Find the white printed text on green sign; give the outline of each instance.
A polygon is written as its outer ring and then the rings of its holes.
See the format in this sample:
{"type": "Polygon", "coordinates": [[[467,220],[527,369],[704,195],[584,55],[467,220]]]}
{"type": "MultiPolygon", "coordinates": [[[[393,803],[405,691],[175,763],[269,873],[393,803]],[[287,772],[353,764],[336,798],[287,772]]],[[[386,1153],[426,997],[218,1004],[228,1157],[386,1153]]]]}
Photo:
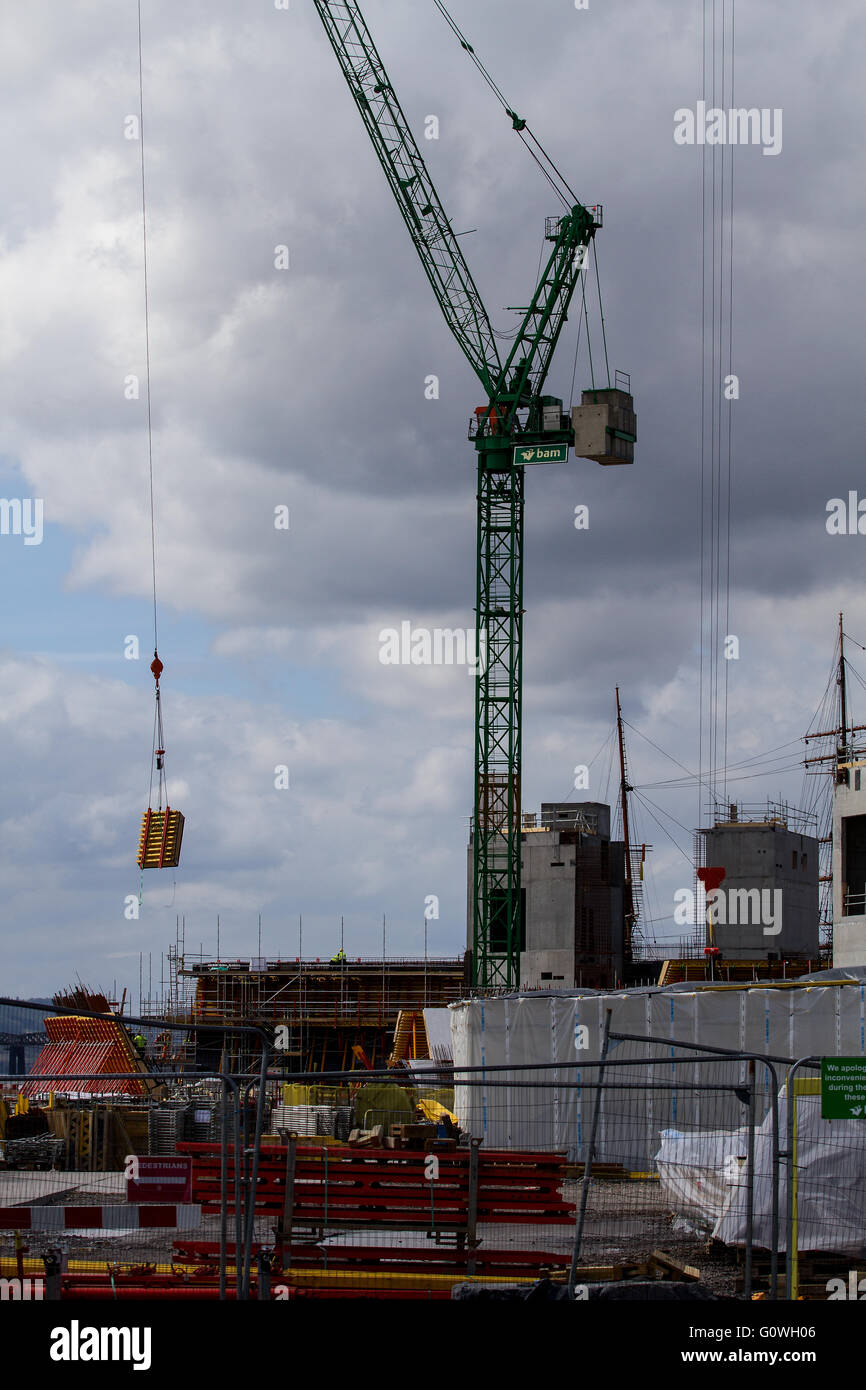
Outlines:
{"type": "Polygon", "coordinates": [[[866,1118],[866,1057],[826,1057],[821,1059],[821,1114],[824,1119],[866,1118]]]}

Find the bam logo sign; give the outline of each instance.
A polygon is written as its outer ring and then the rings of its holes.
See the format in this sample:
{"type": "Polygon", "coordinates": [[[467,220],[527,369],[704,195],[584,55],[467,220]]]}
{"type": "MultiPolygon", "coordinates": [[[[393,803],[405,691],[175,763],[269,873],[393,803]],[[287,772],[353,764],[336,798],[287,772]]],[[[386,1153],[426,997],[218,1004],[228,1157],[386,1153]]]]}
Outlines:
{"type": "Polygon", "coordinates": [[[0,1301],[44,1301],[44,1280],[40,1277],[32,1278],[0,1278],[0,1301]]]}

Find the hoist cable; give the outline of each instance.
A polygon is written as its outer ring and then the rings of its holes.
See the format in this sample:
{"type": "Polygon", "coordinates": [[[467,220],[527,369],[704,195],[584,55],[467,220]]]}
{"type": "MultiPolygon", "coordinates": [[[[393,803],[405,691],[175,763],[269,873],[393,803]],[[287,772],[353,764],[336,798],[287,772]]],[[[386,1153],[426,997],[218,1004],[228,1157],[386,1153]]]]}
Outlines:
{"type": "Polygon", "coordinates": [[[595,236],[592,240],[593,256],[596,276],[597,294],[598,300],[606,371],[608,388],[611,384],[606,339],[605,322],[602,303],[599,272],[597,259],[596,242],[595,236]]]}
{"type": "MultiPolygon", "coordinates": [[[[715,514],[714,518],[713,627],[713,707],[714,717],[713,766],[718,765],[720,732],[719,687],[721,652],[721,592],[722,460],[721,437],[722,431],[720,387],[723,327],[723,293],[724,265],[722,251],[724,203],[725,149],[713,145],[713,330],[711,347],[713,364],[712,377],[712,408],[714,473],[713,494],[715,514]],[[716,159],[719,163],[718,216],[716,212],[716,159]],[[718,242],[718,300],[716,288],[717,238],[718,242]]],[[[725,49],[724,0],[722,0],[720,98],[723,105],[725,97],[725,49]]],[[[713,110],[717,105],[716,92],[717,4],[713,2],[713,110]]]]}
{"type": "Polygon", "coordinates": [[[147,417],[152,566],[154,649],[158,648],[155,502],[154,497],[153,444],[151,393],[151,377],[147,251],[147,234],[143,97],[142,27],[141,14],[141,0],[137,0],[138,21],[139,116],[140,161],[141,177],[143,266],[146,367],[146,411],[147,417]]]}
{"type": "Polygon", "coordinates": [[[163,746],[158,741],[158,727],[159,705],[158,690],[154,714],[153,749],[150,767],[150,777],[148,799],[148,807],[152,809],[153,789],[153,781],[156,753],[157,746],[163,746]]]}
{"type": "MultiPolygon", "coordinates": [[[[548,171],[534,153],[528,146],[522,134],[518,132],[519,137],[524,144],[532,158],[550,185],[555,194],[562,202],[566,208],[570,208],[571,204],[569,200],[557,186],[555,181],[548,171]]],[[[575,198],[573,201],[580,201],[575,198]]]]}
{"type": "Polygon", "coordinates": [[[156,681],[153,744],[148,800],[148,808],[152,810],[154,771],[154,764],[158,773],[157,798],[160,812],[167,800],[164,760],[165,745],[159,680],[163,667],[158,655],[158,611],[157,566],[152,412],[147,239],[147,218],[143,100],[143,57],[141,0],[137,0],[138,69],[139,79],[139,123],[142,229],[144,311],[146,367],[146,404],[152,574],[154,658],[150,668],[156,681]]]}
{"type": "MultiPolygon", "coordinates": [[[[710,161],[710,308],[709,341],[703,348],[709,352],[709,365],[710,525],[709,581],[710,599],[709,626],[709,757],[711,770],[716,768],[717,707],[715,697],[717,677],[717,539],[718,513],[716,487],[716,361],[715,351],[716,331],[716,159],[717,145],[713,144],[710,161]]],[[[712,0],[711,65],[709,106],[716,109],[716,0],[712,0]]],[[[714,774],[710,772],[712,801],[717,802],[714,774]]]]}
{"type": "MultiPolygon", "coordinates": [[[[543,157],[561,183],[569,198],[573,204],[581,202],[553,160],[546,151],[527,124],[525,133],[541,153],[543,157]]],[[[523,144],[527,144],[526,138],[523,144]]]]}
{"type": "MultiPolygon", "coordinates": [[[[729,395],[727,417],[728,448],[727,453],[727,510],[726,529],[727,535],[725,617],[726,634],[730,633],[731,587],[731,572],[732,460],[733,397],[729,395]]],[[[733,290],[734,158],[734,148],[731,144],[730,163],[730,205],[729,228],[728,277],[729,305],[728,310],[728,372],[729,390],[732,380],[733,290]]],[[[730,81],[730,109],[735,109],[734,77],[735,53],[735,10],[736,0],[731,0],[730,81]]],[[[728,736],[728,676],[730,663],[725,661],[724,714],[724,761],[727,766],[728,736]]]]}
{"type": "MultiPolygon", "coordinates": [[[[705,344],[706,296],[706,142],[701,145],[701,247],[700,262],[701,284],[701,360],[700,383],[700,432],[699,543],[698,552],[699,574],[699,662],[698,797],[698,825],[703,819],[704,714],[705,582],[705,451],[706,365],[705,344]]],[[[706,0],[702,7],[702,54],[701,95],[706,98],[706,0]]]]}
{"type": "Polygon", "coordinates": [[[570,405],[574,405],[574,392],[580,344],[583,321],[583,315],[579,313],[577,323],[577,330],[571,386],[571,391],[569,401],[570,405]]]}
{"type": "Polygon", "coordinates": [[[588,311],[586,302],[585,283],[585,273],[582,277],[582,304],[583,314],[586,324],[586,337],[590,371],[591,385],[591,389],[595,390],[593,361],[592,356],[588,315],[588,311]]]}
{"type": "Polygon", "coordinates": [[[544,175],[559,198],[569,207],[580,202],[563,175],[526,123],[509,104],[501,90],[441,0],[434,0],[435,5],[462,47],[468,54],[485,82],[512,121],[512,125],[528,152],[544,175]],[[541,160],[529,144],[530,139],[540,153],[541,160]],[[553,175],[558,179],[561,187],[557,185],[553,175]],[[549,167],[545,168],[542,158],[549,167]]]}
{"type": "MultiPolygon", "coordinates": [[[[699,583],[700,595],[699,701],[699,758],[701,788],[708,789],[712,804],[727,796],[729,673],[728,661],[734,654],[722,649],[731,631],[733,471],[733,370],[733,146],[728,139],[708,156],[707,141],[702,141],[700,234],[701,314],[699,583]],[[727,370],[724,397],[722,375],[727,370]]],[[[701,95],[708,109],[734,108],[734,1],[703,0],[701,35],[701,95]]]]}

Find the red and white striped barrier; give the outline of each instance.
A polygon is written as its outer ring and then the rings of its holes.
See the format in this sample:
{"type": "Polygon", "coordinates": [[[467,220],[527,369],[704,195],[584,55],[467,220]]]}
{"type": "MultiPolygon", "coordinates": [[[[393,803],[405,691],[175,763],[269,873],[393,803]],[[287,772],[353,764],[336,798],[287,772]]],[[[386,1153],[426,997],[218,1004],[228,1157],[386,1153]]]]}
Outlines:
{"type": "Polygon", "coordinates": [[[162,1228],[178,1230],[195,1230],[201,1225],[201,1206],[193,1204],[149,1205],[129,1205],[83,1206],[34,1206],[0,1207],[0,1230],[58,1231],[84,1229],[120,1230],[162,1228]]]}

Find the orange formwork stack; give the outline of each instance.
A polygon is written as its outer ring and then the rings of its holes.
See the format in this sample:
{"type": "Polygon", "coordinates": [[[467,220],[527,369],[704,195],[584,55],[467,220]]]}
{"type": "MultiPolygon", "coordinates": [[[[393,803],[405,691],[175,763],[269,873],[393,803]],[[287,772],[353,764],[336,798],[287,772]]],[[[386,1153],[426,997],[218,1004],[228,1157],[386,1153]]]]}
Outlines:
{"type": "Polygon", "coordinates": [[[132,1079],[101,1080],[104,1074],[135,1071],[140,1065],[128,1034],[120,1022],[73,1015],[46,1017],[43,1024],[50,1040],[42,1049],[30,1073],[30,1078],[20,1089],[28,1097],[53,1092],[57,1094],[109,1094],[142,1095],[144,1090],[143,1081],[132,1079]],[[88,1079],[39,1081],[38,1077],[79,1077],[83,1075],[88,1079]]]}
{"type": "Polygon", "coordinates": [[[184,816],[178,811],[166,807],[164,811],[149,809],[143,814],[137,863],[140,869],[154,868],[177,867],[179,863],[184,824],[184,816]]]}

